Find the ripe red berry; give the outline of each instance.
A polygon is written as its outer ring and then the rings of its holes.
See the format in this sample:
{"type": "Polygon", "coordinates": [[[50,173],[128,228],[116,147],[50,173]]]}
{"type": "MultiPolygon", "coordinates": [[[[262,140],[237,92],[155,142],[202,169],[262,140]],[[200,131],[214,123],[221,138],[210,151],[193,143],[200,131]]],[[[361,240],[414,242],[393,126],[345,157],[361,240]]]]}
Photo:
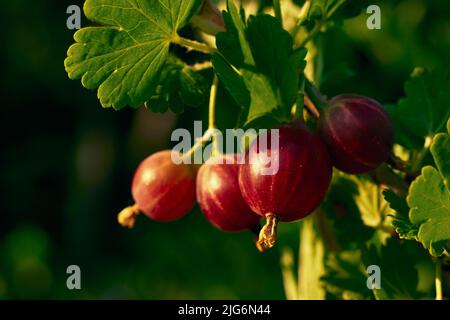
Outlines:
{"type": "Polygon", "coordinates": [[[302,219],[311,213],[322,201],[330,184],[332,173],[332,168],[328,153],[325,146],[319,137],[309,131],[304,124],[297,124],[293,126],[279,128],[279,144],[278,148],[272,145],[271,140],[272,130],[265,134],[261,134],[260,138],[267,139],[267,148],[261,148],[257,139],[250,148],[245,164],[241,166],[239,174],[239,183],[244,199],[252,210],[267,219],[267,223],[262,229],[258,243],[258,249],[263,251],[273,246],[276,239],[276,226],[278,221],[284,221],[288,222],[302,219]],[[278,162],[279,170],[270,175],[263,175],[261,169],[271,167],[267,162],[261,163],[259,156],[272,158],[272,161],[278,162]]]}
{"type": "Polygon", "coordinates": [[[366,97],[353,95],[341,95],[334,98],[329,102],[329,106],[324,111],[321,121],[320,127],[321,135],[329,150],[333,164],[335,167],[344,172],[354,174],[362,173],[370,171],[376,168],[388,159],[393,145],[394,135],[393,126],[388,114],[380,104],[374,100],[366,97]]]}
{"type": "Polygon", "coordinates": [[[246,230],[254,230],[259,231],[259,221],[260,217],[252,211],[244,201],[239,188],[238,179],[239,166],[236,155],[220,155],[209,159],[199,170],[197,177],[197,200],[203,213],[209,222],[221,230],[230,232],[246,230]]]}
{"type": "MultiPolygon", "coordinates": [[[[132,195],[135,201],[135,205],[124,210],[118,215],[119,223],[128,227],[133,227],[136,215],[141,212],[153,220],[165,222],[179,219],[192,209],[195,203],[195,171],[193,167],[187,164],[175,164],[172,159],[172,151],[166,150],[152,155],[145,159],[139,166],[135,173],[132,183],[132,195]]],[[[180,154],[174,154],[174,157],[180,157],[180,154]]]]}

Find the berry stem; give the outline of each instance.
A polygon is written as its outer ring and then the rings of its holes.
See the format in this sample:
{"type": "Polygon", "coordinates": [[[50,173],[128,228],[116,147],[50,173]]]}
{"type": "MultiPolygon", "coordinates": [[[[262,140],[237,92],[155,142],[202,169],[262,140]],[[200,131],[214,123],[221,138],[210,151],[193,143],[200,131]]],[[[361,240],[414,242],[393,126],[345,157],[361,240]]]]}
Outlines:
{"type": "Polygon", "coordinates": [[[213,154],[218,154],[218,149],[215,137],[217,134],[215,124],[215,118],[216,102],[218,87],[218,83],[219,81],[217,75],[214,75],[213,84],[212,82],[210,97],[209,108],[208,131],[196,142],[190,150],[183,154],[182,159],[186,159],[192,156],[198,149],[203,147],[209,140],[211,137],[213,140],[213,154]]]}
{"type": "Polygon", "coordinates": [[[319,33],[326,21],[325,19],[324,19],[317,22],[309,34],[299,43],[297,47],[303,47],[310,41],[319,33]]]}
{"type": "Polygon", "coordinates": [[[408,173],[408,162],[404,161],[396,156],[393,152],[392,152],[387,162],[392,168],[404,173],[408,173]]]}
{"type": "Polygon", "coordinates": [[[135,223],[136,217],[140,214],[139,209],[137,204],[133,204],[135,205],[126,208],[121,211],[118,215],[118,221],[121,226],[129,228],[133,228],[135,223]]]}
{"type": "Polygon", "coordinates": [[[304,21],[307,19],[311,5],[311,1],[309,0],[307,0],[303,5],[298,18],[298,21],[292,32],[292,38],[294,39],[297,37],[298,33],[300,30],[304,21]]]}
{"type": "Polygon", "coordinates": [[[320,113],[319,111],[311,100],[308,95],[305,95],[304,98],[304,104],[307,111],[316,119],[320,119],[320,113]]]}
{"type": "Polygon", "coordinates": [[[209,123],[208,125],[209,129],[215,129],[215,112],[216,102],[218,87],[218,78],[216,74],[215,73],[210,93],[209,110],[209,123]]]}
{"type": "Polygon", "coordinates": [[[277,17],[283,27],[283,19],[281,7],[280,0],[273,0],[273,5],[276,18],[277,17]]]}
{"type": "MultiPolygon", "coordinates": [[[[304,46],[318,35],[327,22],[334,14],[347,0],[339,0],[328,12],[326,16],[318,21],[317,21],[315,25],[309,34],[299,43],[297,47],[301,47],[304,46]]],[[[295,37],[299,30],[296,30],[295,37]]],[[[308,10],[309,12],[309,7],[308,10]]]]}
{"type": "Polygon", "coordinates": [[[305,88],[304,90],[305,84],[304,78],[303,76],[303,80],[299,86],[299,90],[298,90],[296,102],[292,108],[291,111],[291,117],[293,121],[297,120],[304,121],[303,114],[305,103],[306,96],[305,93],[305,88]]]}
{"type": "Polygon", "coordinates": [[[340,7],[348,0],[339,0],[334,6],[333,8],[328,11],[327,15],[327,19],[330,19],[337,10],[340,7]]]}
{"type": "Polygon", "coordinates": [[[322,110],[326,107],[327,103],[326,99],[314,85],[311,81],[308,80],[305,75],[305,106],[312,115],[317,119],[319,119],[321,114],[322,110]]]}
{"type": "Polygon", "coordinates": [[[197,141],[192,147],[192,148],[182,155],[182,160],[184,160],[190,157],[200,148],[202,148],[213,135],[213,131],[211,130],[207,130],[205,134],[200,138],[197,141]]]}
{"type": "Polygon", "coordinates": [[[262,228],[259,235],[259,239],[256,245],[258,250],[261,252],[263,252],[271,248],[275,245],[277,237],[276,235],[278,222],[280,220],[274,214],[270,213],[266,214],[266,223],[262,228]]]}
{"type": "Polygon", "coordinates": [[[209,110],[209,122],[208,126],[209,130],[213,132],[212,141],[212,156],[220,154],[220,151],[218,147],[217,140],[217,134],[215,122],[216,106],[217,95],[218,89],[219,80],[217,75],[215,73],[210,93],[209,110]]]}
{"type": "Polygon", "coordinates": [[[172,37],[172,41],[173,43],[187,48],[193,50],[209,54],[213,53],[217,51],[216,49],[206,44],[193,40],[184,38],[175,33],[172,37]]]}

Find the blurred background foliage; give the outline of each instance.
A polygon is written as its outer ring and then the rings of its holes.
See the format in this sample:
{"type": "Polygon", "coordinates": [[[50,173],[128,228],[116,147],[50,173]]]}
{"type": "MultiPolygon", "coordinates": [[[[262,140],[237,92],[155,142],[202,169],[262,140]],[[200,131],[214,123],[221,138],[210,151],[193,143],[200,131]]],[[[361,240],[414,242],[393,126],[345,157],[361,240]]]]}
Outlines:
{"type": "MultiPolygon", "coordinates": [[[[285,224],[280,227],[280,241],[277,248],[261,255],[254,247],[252,234],[224,234],[209,225],[197,208],[177,223],[163,224],[140,218],[134,231],[123,230],[116,222],[116,213],[131,202],[130,181],[135,168],[142,159],[155,151],[170,147],[170,133],[177,127],[193,128],[193,120],[206,118],[206,107],[186,110],[182,117],[171,113],[155,114],[144,109],[116,111],[102,109],[94,91],[86,91],[78,81],[69,81],[62,64],[74,33],[66,28],[66,8],[73,3],[82,6],[82,0],[46,0],[34,1],[17,0],[3,2],[0,14],[0,26],[3,31],[1,55],[2,67],[0,74],[2,97],[0,116],[2,142],[0,167],[0,299],[31,298],[68,298],[221,299],[283,299],[284,295],[279,262],[281,249],[287,246],[298,250],[298,224],[285,224]],[[69,291],[66,287],[66,268],[74,263],[82,269],[82,290],[69,291]]],[[[345,91],[371,96],[385,103],[393,103],[403,96],[403,84],[416,65],[431,69],[448,64],[450,56],[450,2],[441,0],[372,1],[382,9],[382,30],[367,30],[365,12],[321,36],[323,70],[322,87],[325,94],[332,96],[345,91]]],[[[221,91],[218,117],[221,128],[233,127],[237,109],[232,100],[221,91]]],[[[90,24],[83,17],[82,26],[90,24]]]]}

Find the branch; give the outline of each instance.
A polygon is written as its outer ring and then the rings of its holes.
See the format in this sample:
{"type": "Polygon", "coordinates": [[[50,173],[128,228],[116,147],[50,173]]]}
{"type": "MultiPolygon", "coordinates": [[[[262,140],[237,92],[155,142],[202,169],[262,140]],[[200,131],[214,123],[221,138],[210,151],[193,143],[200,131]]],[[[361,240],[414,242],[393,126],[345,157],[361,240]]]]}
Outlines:
{"type": "Polygon", "coordinates": [[[213,53],[217,51],[217,49],[210,46],[206,44],[193,40],[187,39],[182,37],[177,34],[174,34],[172,38],[172,43],[182,46],[191,50],[193,50],[209,54],[213,53]]]}
{"type": "Polygon", "coordinates": [[[281,7],[280,0],[273,0],[273,4],[275,15],[279,20],[282,26],[283,26],[283,19],[281,7]]]}

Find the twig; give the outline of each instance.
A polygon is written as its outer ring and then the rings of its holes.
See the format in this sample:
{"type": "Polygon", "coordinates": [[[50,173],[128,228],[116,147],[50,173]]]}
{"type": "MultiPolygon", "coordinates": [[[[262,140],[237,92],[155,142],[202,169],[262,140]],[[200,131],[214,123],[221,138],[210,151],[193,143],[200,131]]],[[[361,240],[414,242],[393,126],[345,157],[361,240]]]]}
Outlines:
{"type": "Polygon", "coordinates": [[[181,46],[197,51],[209,54],[213,53],[217,51],[216,48],[214,48],[204,43],[199,42],[194,40],[188,39],[182,37],[177,34],[174,34],[172,38],[172,42],[181,46]]]}
{"type": "Polygon", "coordinates": [[[442,285],[442,262],[439,258],[436,262],[435,280],[436,296],[436,300],[443,300],[442,285]]]}
{"type": "Polygon", "coordinates": [[[282,26],[283,26],[283,19],[281,7],[280,0],[273,0],[273,4],[275,15],[279,20],[282,26]]]}

